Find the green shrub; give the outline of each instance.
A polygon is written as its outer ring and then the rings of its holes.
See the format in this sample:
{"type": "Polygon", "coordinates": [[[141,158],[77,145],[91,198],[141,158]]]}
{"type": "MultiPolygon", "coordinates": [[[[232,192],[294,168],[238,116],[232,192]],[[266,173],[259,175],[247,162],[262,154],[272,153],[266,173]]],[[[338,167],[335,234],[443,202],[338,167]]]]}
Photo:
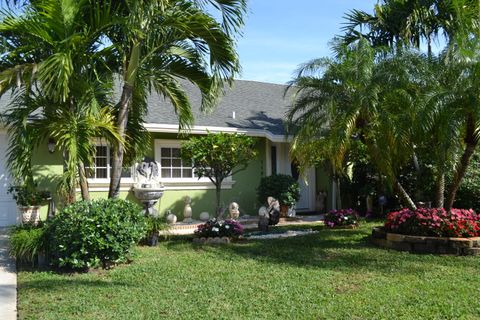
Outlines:
{"type": "Polygon", "coordinates": [[[271,196],[278,200],[282,205],[286,205],[291,206],[295,204],[300,198],[300,187],[297,181],[290,175],[278,174],[267,176],[268,177],[263,177],[257,190],[257,195],[259,203],[264,204],[267,202],[267,198],[271,196]]]}
{"type": "MultiPolygon", "coordinates": [[[[455,201],[454,206],[458,208],[462,208],[469,209],[471,208],[477,212],[480,212],[480,152],[476,152],[472,157],[469,167],[468,167],[463,180],[458,191],[457,192],[455,201]]],[[[450,176],[448,180],[449,180],[450,184],[453,179],[454,178],[450,176]]]]}
{"type": "Polygon", "coordinates": [[[139,206],[128,201],[117,199],[103,199],[89,202],[85,201],[77,202],[65,208],[49,221],[48,229],[50,238],[49,245],[53,264],[62,267],[67,267],[75,269],[84,269],[101,265],[105,269],[114,264],[126,261],[132,245],[136,244],[145,235],[145,219],[139,206]]]}
{"type": "MultiPolygon", "coordinates": [[[[147,216],[145,219],[146,225],[144,237],[142,243],[146,243],[152,245],[151,241],[152,237],[158,237],[160,231],[165,231],[169,229],[170,227],[164,220],[164,218],[159,217],[147,216]]],[[[165,235],[165,238],[167,238],[167,235],[165,235]]]]}
{"type": "Polygon", "coordinates": [[[12,257],[16,258],[19,263],[26,263],[34,265],[37,259],[38,254],[46,249],[46,234],[45,227],[40,224],[36,226],[32,224],[25,224],[15,227],[10,234],[10,246],[9,253],[12,257]]]}

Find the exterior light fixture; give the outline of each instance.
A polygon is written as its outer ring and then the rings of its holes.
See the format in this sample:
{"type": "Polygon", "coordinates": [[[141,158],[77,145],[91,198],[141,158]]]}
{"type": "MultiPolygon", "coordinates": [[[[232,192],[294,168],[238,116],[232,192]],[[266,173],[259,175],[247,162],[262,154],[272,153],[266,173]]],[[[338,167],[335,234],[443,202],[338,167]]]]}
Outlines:
{"type": "Polygon", "coordinates": [[[53,138],[49,138],[48,140],[48,144],[47,145],[49,153],[54,153],[55,149],[55,140],[53,138]]]}

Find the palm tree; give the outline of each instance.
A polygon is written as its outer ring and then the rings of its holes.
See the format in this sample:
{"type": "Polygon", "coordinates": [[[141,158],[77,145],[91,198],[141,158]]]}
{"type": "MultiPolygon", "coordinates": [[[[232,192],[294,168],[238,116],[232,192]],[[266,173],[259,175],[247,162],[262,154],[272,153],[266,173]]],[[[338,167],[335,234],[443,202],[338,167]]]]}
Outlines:
{"type": "Polygon", "coordinates": [[[34,146],[40,137],[45,138],[54,137],[63,151],[66,165],[66,184],[70,200],[74,199],[76,175],[78,172],[83,197],[88,198],[84,165],[90,163],[92,158],[90,135],[106,131],[110,132],[109,137],[119,138],[117,134],[112,134],[113,126],[109,97],[111,93],[112,74],[107,63],[111,48],[101,43],[101,36],[110,25],[110,7],[95,5],[86,0],[76,1],[41,0],[27,6],[19,13],[7,10],[0,25],[0,33],[3,56],[0,75],[0,94],[4,94],[8,89],[12,90],[14,97],[11,109],[6,118],[9,125],[10,138],[9,147],[9,164],[16,178],[31,177],[30,161],[34,146]],[[30,119],[33,114],[37,120],[30,119]]]}
{"type": "MultiPolygon", "coordinates": [[[[193,118],[188,97],[181,84],[181,79],[188,80],[198,88],[202,95],[202,110],[208,110],[214,106],[225,80],[230,81],[239,70],[238,58],[236,54],[234,34],[242,25],[246,7],[246,0],[163,1],[159,0],[137,1],[124,1],[119,9],[121,21],[108,35],[111,41],[115,45],[119,57],[118,70],[122,78],[122,94],[117,106],[117,119],[118,135],[127,141],[126,148],[132,147],[127,154],[139,149],[134,142],[142,140],[134,137],[134,132],[128,131],[129,125],[138,127],[146,108],[146,97],[150,91],[155,91],[171,101],[179,118],[180,129],[188,129],[193,122],[193,118]],[[219,23],[207,11],[208,3],[221,12],[224,23],[219,23]],[[136,115],[133,122],[128,119],[136,115]]],[[[109,197],[118,197],[121,175],[125,152],[125,146],[117,144],[114,152],[109,197]]]]}
{"type": "Polygon", "coordinates": [[[457,130],[462,140],[463,152],[456,166],[455,172],[452,183],[448,189],[446,204],[446,208],[450,209],[454,204],[456,193],[462,181],[471,159],[474,152],[479,143],[480,135],[480,100],[478,93],[480,90],[480,83],[479,79],[480,75],[480,44],[478,35],[475,37],[468,37],[461,40],[461,45],[455,46],[450,50],[446,52],[444,59],[444,76],[445,80],[443,89],[444,95],[442,103],[438,105],[438,108],[445,107],[449,115],[449,125],[457,130]]]}
{"type": "Polygon", "coordinates": [[[472,28],[479,18],[479,2],[475,0],[408,0],[404,1],[394,0],[382,0],[376,5],[374,15],[358,10],[353,10],[346,14],[346,22],[343,29],[345,33],[344,40],[348,43],[356,41],[361,37],[369,40],[373,46],[386,46],[395,48],[407,45],[419,48],[423,39],[427,45],[428,55],[432,57],[432,42],[441,38],[450,42],[458,31],[465,28],[472,28]]]}
{"type": "Polygon", "coordinates": [[[295,90],[293,105],[287,115],[290,130],[294,135],[291,151],[293,156],[303,168],[328,159],[337,174],[343,172],[345,161],[353,139],[358,139],[366,145],[369,155],[378,171],[385,176],[405,204],[412,209],[416,206],[398,179],[399,170],[411,156],[413,151],[411,125],[415,106],[410,93],[398,86],[397,82],[406,81],[399,76],[395,79],[390,79],[399,73],[387,69],[404,64],[396,64],[393,57],[382,63],[377,63],[377,54],[365,39],[351,45],[339,44],[335,46],[336,59],[316,59],[300,67],[296,79],[291,81],[289,89],[295,90]],[[398,112],[399,109],[406,110],[411,112],[398,112]]]}

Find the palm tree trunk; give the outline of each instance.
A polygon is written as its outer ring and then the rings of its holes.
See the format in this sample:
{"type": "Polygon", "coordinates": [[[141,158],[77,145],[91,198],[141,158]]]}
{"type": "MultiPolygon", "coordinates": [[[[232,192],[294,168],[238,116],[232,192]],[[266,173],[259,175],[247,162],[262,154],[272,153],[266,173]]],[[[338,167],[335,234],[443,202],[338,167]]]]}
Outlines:
{"type": "Polygon", "coordinates": [[[436,180],[436,193],[435,206],[438,208],[442,208],[444,207],[445,193],[445,175],[443,172],[438,174],[438,176],[436,180]]]}
{"type": "Polygon", "coordinates": [[[87,181],[86,172],[84,164],[82,162],[78,164],[79,182],[81,191],[82,199],[86,201],[90,201],[88,179],[87,181]]]}
{"type": "MultiPolygon", "coordinates": [[[[125,149],[123,144],[117,144],[114,149],[113,154],[113,159],[110,183],[109,190],[108,198],[117,198],[119,195],[121,179],[121,175],[123,164],[124,153],[125,149]]],[[[123,87],[122,95],[119,104],[119,112],[117,122],[117,131],[122,140],[126,139],[125,138],[125,133],[128,120],[128,111],[133,92],[133,87],[126,83],[125,83],[123,87]]]]}
{"type": "MultiPolygon", "coordinates": [[[[118,109],[117,128],[119,136],[123,141],[125,140],[128,117],[129,107],[132,99],[134,86],[140,62],[140,57],[142,45],[140,41],[133,45],[127,69],[124,78],[124,82],[121,99],[118,104],[118,109]]],[[[123,165],[123,161],[125,149],[123,144],[117,144],[114,149],[112,168],[109,191],[109,198],[117,198],[119,195],[121,179],[121,174],[123,165]]]]}
{"type": "Polygon", "coordinates": [[[475,124],[476,122],[472,114],[467,115],[465,139],[464,139],[466,146],[464,152],[461,157],[459,166],[458,166],[454,176],[453,181],[450,187],[447,198],[446,209],[449,210],[452,208],[455,200],[456,194],[459,188],[464,177],[472,156],[478,143],[477,139],[475,137],[475,124]]]}
{"type": "Polygon", "coordinates": [[[394,188],[396,192],[400,198],[403,205],[412,210],[416,210],[417,208],[415,204],[411,198],[403,187],[400,183],[399,181],[395,181],[394,184],[394,188]]]}
{"type": "Polygon", "coordinates": [[[74,203],[76,199],[76,193],[75,188],[76,182],[74,177],[72,177],[72,173],[70,170],[70,165],[69,167],[70,159],[70,155],[68,151],[64,151],[63,154],[64,169],[64,174],[68,173],[65,183],[62,187],[62,192],[65,196],[64,202],[67,205],[74,203]]]}
{"type": "Polygon", "coordinates": [[[467,144],[467,145],[461,158],[460,163],[455,173],[453,181],[448,193],[447,198],[446,209],[449,210],[452,208],[455,200],[456,194],[460,186],[466,171],[470,162],[470,160],[475,150],[476,144],[467,144]]]}

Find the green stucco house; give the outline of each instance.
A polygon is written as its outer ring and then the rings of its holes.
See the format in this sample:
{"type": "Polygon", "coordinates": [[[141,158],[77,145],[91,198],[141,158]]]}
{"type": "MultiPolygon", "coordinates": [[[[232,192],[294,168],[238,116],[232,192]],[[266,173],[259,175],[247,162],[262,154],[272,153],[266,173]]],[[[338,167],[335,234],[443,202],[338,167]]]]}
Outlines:
{"type": "MultiPolygon", "coordinates": [[[[289,156],[289,144],[285,132],[283,121],[289,101],[284,98],[285,85],[237,80],[225,94],[214,112],[207,115],[200,112],[200,93],[187,85],[195,117],[195,124],[191,130],[191,135],[201,135],[210,132],[235,132],[258,137],[258,157],[252,160],[247,169],[226,180],[223,185],[222,200],[226,205],[233,201],[239,203],[241,214],[257,215],[260,204],[256,201],[256,193],[261,177],[275,173],[291,174],[291,160],[289,156]]],[[[148,157],[155,159],[161,165],[161,180],[165,187],[165,193],[156,206],[162,216],[169,209],[182,220],[183,197],[189,195],[192,199],[193,218],[197,218],[201,212],[206,211],[213,215],[215,204],[214,185],[207,179],[199,179],[195,177],[191,168],[183,163],[179,156],[182,139],[178,137],[178,121],[172,106],[160,96],[153,94],[148,99],[149,111],[144,125],[151,134],[151,141],[145,141],[150,147],[148,157]]],[[[39,147],[33,159],[36,178],[41,189],[48,189],[53,192],[63,169],[61,152],[49,153],[46,141],[44,146],[39,147]]],[[[5,160],[8,139],[5,127],[0,133],[0,226],[14,224],[17,220],[16,205],[7,191],[10,181],[5,160]]],[[[100,137],[96,142],[95,164],[89,181],[90,193],[93,199],[107,196],[110,174],[110,148],[100,137]]],[[[306,183],[300,177],[301,191],[301,198],[297,204],[297,212],[311,212],[316,210],[315,196],[319,190],[326,190],[330,195],[331,183],[328,177],[322,170],[313,168],[308,170],[306,183]]],[[[134,167],[124,169],[121,187],[121,197],[136,201],[131,189],[134,182],[134,167]]],[[[8,106],[8,93],[0,101],[0,107],[4,112],[8,106]]],[[[42,208],[42,213],[46,214],[46,208],[42,208]]]]}

